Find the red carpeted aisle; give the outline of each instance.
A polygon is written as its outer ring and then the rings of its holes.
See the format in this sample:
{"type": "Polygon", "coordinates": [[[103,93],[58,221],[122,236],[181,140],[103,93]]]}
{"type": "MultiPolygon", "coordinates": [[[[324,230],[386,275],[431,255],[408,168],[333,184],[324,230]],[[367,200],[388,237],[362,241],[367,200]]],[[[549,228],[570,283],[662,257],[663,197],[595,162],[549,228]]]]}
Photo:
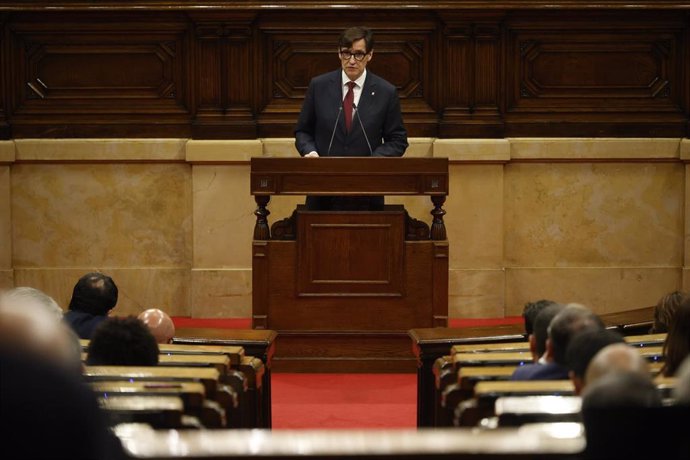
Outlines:
{"type": "MultiPolygon", "coordinates": [[[[297,374],[272,372],[272,421],[274,429],[308,429],[321,428],[325,429],[368,428],[414,428],[416,424],[416,374],[297,374]]],[[[208,319],[176,317],[172,318],[177,328],[223,328],[238,329],[251,328],[251,318],[228,318],[208,319]]],[[[458,328],[522,323],[522,317],[506,317],[508,318],[451,319],[449,326],[458,328]]]]}
{"type": "Polygon", "coordinates": [[[272,373],[272,405],[273,429],[293,429],[322,428],[327,429],[350,428],[414,428],[416,424],[416,374],[312,374],[272,373]]]}

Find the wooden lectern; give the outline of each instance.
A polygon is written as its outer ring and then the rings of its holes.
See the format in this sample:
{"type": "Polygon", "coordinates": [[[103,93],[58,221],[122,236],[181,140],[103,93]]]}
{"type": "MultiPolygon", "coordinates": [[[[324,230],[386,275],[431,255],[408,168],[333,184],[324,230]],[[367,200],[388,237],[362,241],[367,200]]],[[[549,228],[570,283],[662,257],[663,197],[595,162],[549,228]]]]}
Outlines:
{"type": "Polygon", "coordinates": [[[253,246],[253,295],[252,316],[253,328],[278,330],[273,368],[286,371],[381,372],[415,371],[416,364],[407,333],[410,328],[447,327],[448,305],[448,248],[442,206],[448,193],[448,162],[441,158],[383,158],[379,157],[327,158],[259,158],[251,158],[251,190],[257,204],[253,246]],[[300,205],[290,217],[277,222],[269,229],[267,206],[271,195],[429,195],[433,204],[431,226],[410,217],[401,205],[388,205],[381,211],[310,211],[300,205]]]}

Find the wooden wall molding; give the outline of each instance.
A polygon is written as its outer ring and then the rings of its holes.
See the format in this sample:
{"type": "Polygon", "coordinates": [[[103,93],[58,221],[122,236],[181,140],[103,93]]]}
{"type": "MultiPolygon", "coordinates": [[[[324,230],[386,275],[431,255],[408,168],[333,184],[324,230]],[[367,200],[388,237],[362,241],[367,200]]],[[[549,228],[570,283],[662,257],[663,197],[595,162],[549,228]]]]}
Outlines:
{"type": "MultiPolygon", "coordinates": [[[[362,11],[319,2],[283,2],[279,12],[259,2],[164,2],[99,2],[98,8],[86,8],[87,1],[66,1],[58,12],[46,1],[4,2],[0,7],[0,67],[0,139],[42,137],[186,137],[200,139],[247,139],[291,136],[310,77],[338,67],[335,45],[340,30],[362,21],[362,11]]],[[[398,4],[383,2],[366,5],[366,24],[375,30],[376,46],[370,69],[398,86],[404,118],[410,136],[451,138],[554,137],[687,137],[690,133],[690,2],[560,2],[518,1],[478,2],[451,0],[443,2],[422,2],[415,8],[400,9],[398,4]]]]}

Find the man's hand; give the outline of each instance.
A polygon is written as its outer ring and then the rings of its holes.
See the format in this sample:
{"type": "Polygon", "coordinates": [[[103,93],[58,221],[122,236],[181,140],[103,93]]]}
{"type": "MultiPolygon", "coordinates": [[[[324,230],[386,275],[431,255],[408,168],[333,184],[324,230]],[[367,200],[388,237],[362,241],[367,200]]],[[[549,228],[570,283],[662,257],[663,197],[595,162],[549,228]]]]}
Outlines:
{"type": "Polygon", "coordinates": [[[303,156],[306,158],[312,158],[319,157],[319,154],[315,151],[313,151],[303,156]]]}

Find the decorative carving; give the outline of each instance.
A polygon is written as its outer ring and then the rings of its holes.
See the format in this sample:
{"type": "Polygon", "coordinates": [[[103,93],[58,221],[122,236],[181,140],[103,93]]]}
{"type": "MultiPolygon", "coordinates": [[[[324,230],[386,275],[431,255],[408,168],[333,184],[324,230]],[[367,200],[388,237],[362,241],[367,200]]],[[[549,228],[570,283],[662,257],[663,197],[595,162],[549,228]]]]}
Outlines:
{"type": "Polygon", "coordinates": [[[257,219],[254,230],[253,237],[254,240],[270,240],[270,231],[267,218],[270,212],[266,207],[271,197],[267,195],[256,195],[255,200],[258,206],[254,213],[257,219]]]}
{"type": "Polygon", "coordinates": [[[430,236],[430,230],[428,225],[422,221],[416,219],[409,216],[409,212],[405,211],[406,228],[406,232],[405,239],[409,241],[429,240],[430,236]]]}
{"type": "Polygon", "coordinates": [[[446,239],[446,230],[443,217],[446,213],[442,208],[447,196],[432,196],[431,199],[434,205],[434,208],[431,212],[433,219],[430,234],[430,239],[437,241],[446,239]]]}
{"type": "Polygon", "coordinates": [[[293,211],[292,215],[289,217],[276,222],[271,226],[271,239],[276,240],[296,240],[296,213],[297,212],[293,211]]]}

